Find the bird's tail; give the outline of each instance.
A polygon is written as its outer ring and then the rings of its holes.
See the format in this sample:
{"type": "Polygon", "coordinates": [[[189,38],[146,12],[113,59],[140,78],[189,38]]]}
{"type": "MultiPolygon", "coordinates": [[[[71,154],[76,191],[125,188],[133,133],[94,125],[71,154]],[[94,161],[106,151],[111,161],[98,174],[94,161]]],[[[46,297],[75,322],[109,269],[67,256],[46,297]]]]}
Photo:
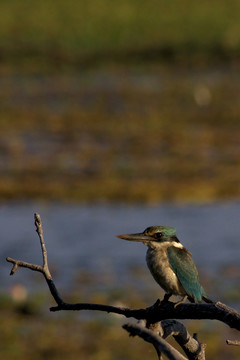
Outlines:
{"type": "Polygon", "coordinates": [[[215,303],[210,299],[209,299],[204,289],[202,288],[204,287],[201,287],[201,291],[202,299],[203,300],[207,303],[215,303]]]}
{"type": "Polygon", "coordinates": [[[207,303],[214,303],[214,301],[213,301],[206,296],[204,295],[203,294],[202,299],[207,303]]]}

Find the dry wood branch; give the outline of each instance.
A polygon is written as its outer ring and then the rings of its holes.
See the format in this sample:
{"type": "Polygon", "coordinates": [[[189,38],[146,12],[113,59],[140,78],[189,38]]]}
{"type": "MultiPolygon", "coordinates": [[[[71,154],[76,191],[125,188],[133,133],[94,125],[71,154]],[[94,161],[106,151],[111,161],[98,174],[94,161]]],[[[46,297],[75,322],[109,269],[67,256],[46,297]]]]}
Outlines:
{"type": "Polygon", "coordinates": [[[41,218],[39,214],[35,213],[34,216],[34,220],[36,228],[36,231],[39,237],[42,252],[43,260],[43,266],[29,263],[19,260],[14,259],[9,257],[6,258],[7,261],[13,264],[12,271],[11,269],[10,275],[13,275],[19,267],[24,267],[29,269],[35,271],[41,272],[44,276],[47,283],[50,291],[54,299],[58,305],[60,305],[64,303],[59,294],[52,279],[52,277],[48,267],[47,254],[45,243],[43,236],[43,232],[41,218]]]}
{"type": "Polygon", "coordinates": [[[205,350],[206,346],[205,344],[201,344],[197,339],[196,335],[192,337],[188,332],[184,325],[181,323],[175,320],[164,320],[162,321],[161,322],[161,326],[163,330],[163,335],[162,335],[164,339],[171,335],[182,348],[187,356],[189,360],[205,360],[205,350]]]}
{"type": "Polygon", "coordinates": [[[168,345],[167,341],[162,338],[153,331],[142,326],[138,324],[126,324],[122,326],[125,330],[129,332],[130,336],[135,336],[137,335],[146,341],[154,345],[155,348],[159,350],[157,352],[162,353],[166,356],[171,360],[187,360],[187,358],[185,357],[173,347],[169,344],[168,345]]]}
{"type": "Polygon", "coordinates": [[[213,304],[187,304],[179,305],[176,310],[174,307],[174,303],[170,302],[158,302],[153,305],[145,309],[131,309],[123,307],[118,307],[106,305],[83,303],[79,303],[71,304],[63,302],[63,303],[56,307],[51,307],[49,311],[72,310],[93,310],[104,311],[123,315],[128,318],[132,317],[138,320],[143,319],[147,320],[148,325],[158,322],[165,319],[209,319],[222,321],[232,328],[240,330],[240,313],[228,307],[220,302],[213,304]]]}
{"type": "Polygon", "coordinates": [[[13,275],[19,267],[25,267],[30,269],[34,271],[37,271],[43,273],[43,269],[42,266],[29,263],[20,260],[16,260],[12,258],[8,257],[7,256],[7,261],[13,264],[13,266],[11,270],[10,275],[13,275]]]}
{"type": "MultiPolygon", "coordinates": [[[[199,342],[195,333],[193,338],[188,332],[184,325],[178,321],[174,320],[163,320],[163,321],[150,325],[150,330],[156,333],[164,339],[172,335],[176,341],[181,347],[187,356],[188,360],[205,360],[205,351],[206,345],[199,342]]],[[[141,322],[142,326],[147,327],[147,322],[142,320],[141,322]]],[[[156,348],[159,359],[162,359],[158,348],[154,347],[156,348]]]]}
{"type": "MultiPolygon", "coordinates": [[[[167,333],[166,330],[170,325],[168,321],[162,321],[168,319],[212,319],[221,321],[233,328],[240,330],[240,313],[219,302],[208,304],[184,304],[174,307],[174,303],[168,301],[162,302],[159,300],[151,306],[145,309],[131,309],[124,307],[119,307],[107,305],[86,303],[77,303],[73,304],[64,302],[58,292],[53,280],[48,266],[47,253],[44,239],[41,219],[39,214],[34,215],[36,229],[40,242],[43,260],[43,265],[37,265],[8,257],[6,260],[14,265],[13,266],[10,274],[13,275],[19,267],[24,267],[42,273],[47,283],[52,296],[56,302],[57,306],[51,307],[49,311],[74,310],[93,310],[106,312],[120,314],[128,318],[132,317],[138,320],[145,320],[147,326],[139,328],[140,325],[134,330],[131,324],[131,331],[129,325],[127,331],[139,332],[147,339],[155,339],[153,343],[160,355],[158,344],[159,339],[154,337],[159,335],[148,329],[152,326],[156,328],[161,320],[162,329],[165,327],[165,337],[167,333]]],[[[176,329],[170,331],[177,341],[183,348],[189,359],[200,360],[204,359],[204,346],[200,344],[197,340],[191,337],[188,332],[175,323],[174,328],[176,329]]],[[[228,340],[227,344],[238,345],[240,342],[228,340]]],[[[174,326],[172,321],[171,326],[174,326]]]]}
{"type": "Polygon", "coordinates": [[[48,265],[47,256],[47,252],[43,236],[43,232],[41,219],[39,214],[35,213],[34,216],[35,221],[36,231],[38,234],[40,241],[41,248],[42,252],[43,260],[43,272],[47,280],[52,280],[52,277],[49,270],[48,265]]]}
{"type": "Polygon", "coordinates": [[[43,233],[41,219],[39,214],[35,214],[34,216],[36,228],[40,241],[43,259],[43,265],[37,265],[18,260],[9,257],[5,260],[13,264],[11,275],[14,274],[18,267],[23,267],[28,268],[31,270],[40,272],[44,275],[52,295],[58,306],[51,307],[49,311],[72,310],[94,310],[120,314],[128,318],[132,317],[138,320],[143,319],[147,320],[148,325],[153,324],[166,319],[212,319],[221,321],[233,328],[240,330],[240,313],[219,302],[210,304],[181,304],[175,308],[173,302],[160,302],[159,300],[153,305],[145,309],[131,309],[123,307],[117,307],[108,305],[84,303],[77,303],[73,304],[64,302],[58,292],[53,281],[51,274],[48,267],[47,254],[43,233]]]}
{"type": "Polygon", "coordinates": [[[240,341],[236,340],[226,340],[226,343],[229,345],[240,346],[240,341]]]}

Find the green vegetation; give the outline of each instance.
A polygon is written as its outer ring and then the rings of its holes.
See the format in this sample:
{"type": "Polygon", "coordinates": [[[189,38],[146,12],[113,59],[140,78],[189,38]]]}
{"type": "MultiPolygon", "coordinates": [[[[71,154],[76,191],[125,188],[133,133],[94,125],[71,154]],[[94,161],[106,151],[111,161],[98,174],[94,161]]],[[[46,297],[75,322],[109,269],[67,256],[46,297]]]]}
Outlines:
{"type": "Polygon", "coordinates": [[[1,74],[0,93],[0,147],[0,199],[43,198],[49,200],[100,201],[131,201],[155,203],[161,201],[206,201],[234,198],[240,196],[239,177],[239,120],[240,116],[238,63],[240,39],[240,3],[236,1],[146,1],[126,0],[119,2],[113,0],[75,1],[45,1],[14,0],[0,2],[1,21],[0,32],[0,70],[1,74]]]}
{"type": "Polygon", "coordinates": [[[190,0],[156,1],[124,0],[120,2],[115,0],[97,0],[91,1],[63,0],[41,1],[34,0],[12,1],[3,0],[0,5],[1,21],[0,33],[1,55],[1,61],[8,66],[11,64],[17,66],[21,65],[26,68],[30,66],[43,67],[55,67],[59,65],[69,66],[80,64],[91,66],[99,62],[113,60],[117,62],[128,61],[143,61],[157,59],[187,60],[195,59],[207,61],[211,58],[216,60],[223,59],[231,59],[239,56],[240,32],[240,6],[239,1],[235,0],[226,1],[222,0],[203,1],[199,2],[190,0]]]}

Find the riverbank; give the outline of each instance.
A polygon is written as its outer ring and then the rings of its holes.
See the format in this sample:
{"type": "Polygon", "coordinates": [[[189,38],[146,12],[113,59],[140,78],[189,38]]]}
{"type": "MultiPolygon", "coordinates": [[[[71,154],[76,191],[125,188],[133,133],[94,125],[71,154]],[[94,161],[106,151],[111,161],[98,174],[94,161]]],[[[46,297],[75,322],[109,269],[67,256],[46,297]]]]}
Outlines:
{"type": "Polygon", "coordinates": [[[2,17],[0,33],[1,55],[0,61],[6,68],[39,69],[54,71],[65,68],[87,68],[106,63],[145,63],[151,61],[174,62],[206,64],[218,62],[234,61],[239,62],[239,42],[240,6],[237,0],[226,3],[222,0],[209,2],[175,1],[168,2],[151,0],[147,2],[132,0],[125,0],[120,2],[105,0],[95,0],[89,3],[72,0],[66,2],[61,0],[48,2],[31,2],[24,0],[20,3],[16,0],[10,2],[1,1],[0,10],[2,17]]]}
{"type": "Polygon", "coordinates": [[[157,203],[164,201],[202,202],[240,198],[239,146],[240,142],[239,122],[240,114],[239,96],[240,90],[239,80],[240,6],[238,1],[225,2],[221,0],[202,3],[189,1],[157,2],[153,0],[142,2],[125,0],[121,2],[96,0],[88,4],[72,0],[68,1],[34,2],[14,0],[10,2],[2,1],[0,7],[2,18],[0,33],[0,93],[1,97],[0,110],[0,199],[38,199],[83,202],[134,202],[157,203]]]}
{"type": "Polygon", "coordinates": [[[240,91],[238,70],[231,67],[185,69],[180,67],[158,65],[144,66],[103,68],[83,72],[48,74],[14,73],[2,75],[0,87],[2,105],[0,112],[1,133],[0,138],[1,143],[0,196],[2,200],[27,198],[84,202],[119,201],[157,203],[164,201],[193,201],[202,202],[238,198],[240,194],[240,184],[239,147],[240,141],[239,120],[240,116],[239,95],[240,91]]]}

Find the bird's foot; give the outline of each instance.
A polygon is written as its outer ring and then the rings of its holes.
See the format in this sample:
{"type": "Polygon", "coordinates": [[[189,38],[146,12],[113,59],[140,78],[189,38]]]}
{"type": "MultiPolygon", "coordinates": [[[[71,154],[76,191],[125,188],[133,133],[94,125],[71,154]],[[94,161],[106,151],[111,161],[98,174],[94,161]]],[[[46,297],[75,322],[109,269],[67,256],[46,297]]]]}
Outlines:
{"type": "Polygon", "coordinates": [[[187,295],[185,296],[178,302],[174,304],[174,308],[175,308],[179,305],[185,303],[186,299],[187,299],[187,295]]]}

